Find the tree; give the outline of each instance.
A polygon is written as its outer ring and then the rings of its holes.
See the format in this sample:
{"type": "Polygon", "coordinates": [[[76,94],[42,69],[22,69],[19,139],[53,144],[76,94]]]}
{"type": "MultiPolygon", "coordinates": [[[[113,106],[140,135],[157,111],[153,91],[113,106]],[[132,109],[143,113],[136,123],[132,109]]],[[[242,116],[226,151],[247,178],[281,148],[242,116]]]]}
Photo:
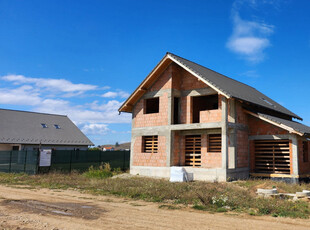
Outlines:
{"type": "Polygon", "coordinates": [[[115,144],[115,147],[118,147],[119,145],[119,143],[117,141],[115,144]]]}

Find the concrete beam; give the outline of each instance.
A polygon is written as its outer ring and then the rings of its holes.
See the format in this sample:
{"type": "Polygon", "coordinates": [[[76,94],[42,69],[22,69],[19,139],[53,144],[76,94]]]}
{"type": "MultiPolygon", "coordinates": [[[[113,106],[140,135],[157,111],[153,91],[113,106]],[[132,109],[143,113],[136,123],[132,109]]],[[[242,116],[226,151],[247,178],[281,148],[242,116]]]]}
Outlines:
{"type": "Polygon", "coordinates": [[[209,87],[205,88],[190,90],[185,90],[181,92],[181,96],[183,97],[190,96],[204,96],[217,94],[217,92],[211,88],[209,87]]]}
{"type": "Polygon", "coordinates": [[[148,130],[152,131],[171,130],[190,130],[209,129],[214,129],[223,127],[221,122],[211,122],[209,123],[203,123],[185,124],[179,124],[167,126],[156,126],[146,127],[132,128],[132,132],[139,131],[148,131],[148,130]]]}
{"type": "Polygon", "coordinates": [[[290,139],[290,135],[283,134],[281,135],[255,135],[249,136],[249,140],[270,140],[285,139],[290,139]]]}

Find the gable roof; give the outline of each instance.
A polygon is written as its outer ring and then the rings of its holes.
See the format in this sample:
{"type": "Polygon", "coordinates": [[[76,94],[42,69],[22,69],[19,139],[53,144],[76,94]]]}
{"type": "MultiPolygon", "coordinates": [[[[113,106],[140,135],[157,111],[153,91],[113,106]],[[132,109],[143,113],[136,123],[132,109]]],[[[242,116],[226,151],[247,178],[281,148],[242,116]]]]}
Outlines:
{"type": "Polygon", "coordinates": [[[61,145],[75,145],[77,146],[94,145],[80,130],[67,116],[63,115],[50,114],[31,112],[12,110],[0,109],[0,143],[29,144],[36,144],[61,145]],[[43,129],[44,124],[48,127],[43,129]],[[58,128],[54,127],[58,124],[58,128]]]}
{"type": "Polygon", "coordinates": [[[191,73],[199,79],[215,90],[220,94],[224,95],[228,98],[234,98],[249,102],[253,104],[267,108],[287,115],[301,120],[303,119],[297,115],[279,104],[254,88],[250,86],[233,79],[225,76],[212,70],[193,62],[178,56],[171,53],[167,53],[164,57],[159,63],[147,77],[134,92],[130,96],[119,109],[119,112],[131,112],[131,107],[136,99],[143,95],[147,88],[145,86],[148,80],[153,79],[154,82],[154,76],[161,65],[165,64],[166,68],[171,62],[174,62],[183,68],[191,73]],[[170,62],[166,61],[170,59],[170,62]]]}
{"type": "Polygon", "coordinates": [[[292,133],[295,133],[300,135],[301,136],[306,135],[310,135],[310,127],[302,124],[298,122],[288,120],[273,116],[262,113],[255,113],[247,111],[244,111],[251,115],[270,123],[286,130],[292,133]]]}

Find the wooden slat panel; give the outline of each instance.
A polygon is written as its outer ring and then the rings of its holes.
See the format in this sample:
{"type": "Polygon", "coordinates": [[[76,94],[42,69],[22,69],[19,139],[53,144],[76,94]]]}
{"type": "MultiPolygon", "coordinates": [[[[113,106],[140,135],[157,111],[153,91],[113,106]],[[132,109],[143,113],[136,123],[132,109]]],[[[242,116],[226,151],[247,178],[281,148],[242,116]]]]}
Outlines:
{"type": "Polygon", "coordinates": [[[201,165],[201,136],[199,135],[191,135],[185,137],[185,165],[187,166],[200,167],[201,165]]]}
{"type": "Polygon", "coordinates": [[[211,134],[209,135],[208,136],[208,152],[221,152],[221,134],[211,134]]]}
{"type": "Polygon", "coordinates": [[[255,148],[255,171],[262,173],[262,172],[275,173],[290,174],[290,155],[289,140],[257,140],[254,142],[255,148]]]}
{"type": "Polygon", "coordinates": [[[144,136],[143,139],[143,152],[150,153],[157,153],[158,151],[158,136],[144,136]]]}

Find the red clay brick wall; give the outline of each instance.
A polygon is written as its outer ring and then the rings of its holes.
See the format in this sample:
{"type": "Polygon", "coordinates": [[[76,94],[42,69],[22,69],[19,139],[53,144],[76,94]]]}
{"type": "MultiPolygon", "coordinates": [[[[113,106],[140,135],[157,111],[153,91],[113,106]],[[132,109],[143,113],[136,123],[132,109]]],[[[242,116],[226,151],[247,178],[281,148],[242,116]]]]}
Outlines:
{"type": "MultiPolygon", "coordinates": [[[[180,123],[183,124],[191,124],[192,122],[192,98],[191,96],[187,96],[185,97],[181,97],[181,110],[180,123]]],[[[200,114],[200,123],[215,122],[220,122],[221,120],[221,95],[219,95],[218,108],[217,110],[201,111],[200,114]]]]}
{"type": "Polygon", "coordinates": [[[159,99],[159,113],[144,114],[144,105],[145,101],[143,99],[139,101],[136,105],[134,109],[133,114],[134,120],[133,118],[134,127],[140,127],[157,126],[168,125],[168,93],[163,93],[163,94],[159,99]]]}
{"type": "Polygon", "coordinates": [[[243,111],[241,103],[238,101],[236,101],[236,109],[235,107],[237,116],[236,122],[242,124],[248,125],[248,114],[247,114],[243,111]]]}
{"type": "MultiPolygon", "coordinates": [[[[213,152],[208,152],[207,145],[207,135],[202,133],[201,138],[202,136],[201,149],[201,168],[220,168],[222,163],[222,157],[220,152],[215,153],[213,152]]],[[[180,135],[177,133],[175,133],[174,140],[173,148],[174,158],[173,165],[175,166],[179,165],[184,166],[185,164],[185,137],[184,135],[180,135]],[[179,160],[179,153],[181,158],[179,160]]]]}
{"type": "Polygon", "coordinates": [[[171,89],[172,87],[172,81],[171,74],[173,71],[173,66],[171,65],[169,66],[168,66],[166,70],[162,73],[151,87],[147,90],[148,92],[153,91],[157,91],[167,89],[171,89]]]}
{"type": "Polygon", "coordinates": [[[182,124],[190,124],[192,121],[192,98],[189,96],[185,97],[181,97],[181,105],[180,122],[182,124]]]}
{"type": "Polygon", "coordinates": [[[188,90],[204,88],[209,87],[203,82],[198,80],[198,78],[197,78],[190,73],[185,70],[182,70],[181,73],[180,82],[181,80],[181,90],[188,90]]]}
{"type": "Polygon", "coordinates": [[[216,122],[220,122],[221,120],[222,111],[219,109],[217,110],[212,110],[204,111],[200,111],[200,123],[216,122]]]}
{"type": "Polygon", "coordinates": [[[136,137],[134,141],[134,145],[133,150],[134,151],[133,158],[133,165],[136,166],[150,166],[165,167],[166,165],[166,137],[164,136],[158,136],[158,152],[156,153],[143,153],[142,150],[142,137],[136,137]]]}
{"type": "Polygon", "coordinates": [[[253,115],[248,115],[248,121],[249,131],[249,135],[271,135],[284,134],[288,134],[288,131],[268,123],[258,118],[251,116],[253,115]]]}
{"type": "MultiPolygon", "coordinates": [[[[298,140],[298,152],[299,168],[299,173],[302,174],[308,174],[310,173],[310,158],[307,159],[309,159],[309,161],[308,162],[304,162],[303,159],[303,140],[298,140]]],[[[310,143],[308,140],[308,158],[309,157],[310,143]]]]}
{"type": "MultiPolygon", "coordinates": [[[[168,93],[163,93],[163,95],[159,97],[159,113],[148,114],[144,114],[145,100],[143,99],[137,102],[137,103],[134,108],[133,113],[133,127],[144,127],[157,126],[168,125],[168,93]]],[[[147,91],[148,92],[157,91],[167,89],[171,89],[172,85],[172,80],[171,76],[174,71],[175,73],[175,68],[177,68],[173,65],[170,65],[161,75],[158,79],[147,91]]]]}
{"type": "Polygon", "coordinates": [[[202,139],[201,146],[202,144],[201,154],[201,158],[202,168],[221,168],[222,166],[222,153],[220,152],[208,152],[207,141],[207,135],[205,134],[202,135],[202,139]]]}
{"type": "Polygon", "coordinates": [[[248,132],[246,131],[237,130],[237,168],[248,167],[249,163],[249,154],[248,156],[249,147],[248,132]]]}

